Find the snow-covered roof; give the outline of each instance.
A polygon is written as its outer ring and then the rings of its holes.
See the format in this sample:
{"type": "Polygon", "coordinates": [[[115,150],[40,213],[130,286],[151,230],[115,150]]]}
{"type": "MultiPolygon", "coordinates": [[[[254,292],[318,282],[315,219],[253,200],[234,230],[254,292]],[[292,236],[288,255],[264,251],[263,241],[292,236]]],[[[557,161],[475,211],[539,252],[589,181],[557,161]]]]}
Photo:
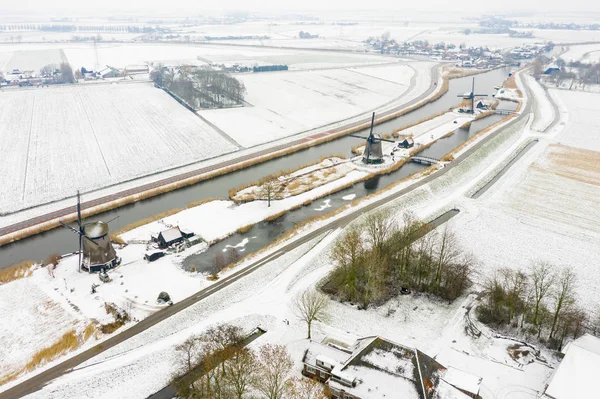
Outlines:
{"type": "Polygon", "coordinates": [[[339,364],[343,364],[350,358],[351,354],[327,345],[312,341],[311,341],[307,349],[304,359],[303,358],[304,363],[308,364],[312,366],[316,365],[317,358],[321,360],[327,360],[328,363],[339,364]]]}
{"type": "Polygon", "coordinates": [[[451,385],[447,383],[443,380],[440,380],[435,391],[434,392],[433,399],[467,399],[471,397],[462,392],[456,389],[451,385]]]}
{"type": "Polygon", "coordinates": [[[408,380],[396,375],[387,373],[380,370],[369,367],[357,366],[352,365],[345,369],[346,374],[358,377],[357,383],[355,387],[349,387],[332,380],[329,381],[330,388],[341,390],[363,399],[397,398],[408,399],[419,399],[420,395],[417,390],[417,386],[414,381],[408,380]]]}
{"type": "Polygon", "coordinates": [[[589,334],[586,334],[571,343],[567,349],[566,354],[555,372],[545,393],[546,396],[553,399],[561,399],[594,397],[597,393],[595,383],[600,365],[600,339],[589,334]]]}
{"type": "Polygon", "coordinates": [[[458,369],[449,366],[440,379],[444,381],[457,388],[474,394],[478,394],[481,386],[482,378],[473,375],[458,369]]]}
{"type": "Polygon", "coordinates": [[[166,242],[170,242],[174,240],[179,239],[182,237],[181,233],[178,227],[177,227],[167,230],[163,231],[160,233],[165,241],[166,242]]]}

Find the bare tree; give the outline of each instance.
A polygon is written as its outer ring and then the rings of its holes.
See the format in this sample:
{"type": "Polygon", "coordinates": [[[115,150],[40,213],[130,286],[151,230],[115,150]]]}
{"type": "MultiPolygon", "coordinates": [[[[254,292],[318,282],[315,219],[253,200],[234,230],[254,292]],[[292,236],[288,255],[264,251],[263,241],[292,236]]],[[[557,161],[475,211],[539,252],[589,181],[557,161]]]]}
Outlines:
{"type": "Polygon", "coordinates": [[[381,250],[386,240],[396,231],[397,227],[394,220],[391,216],[390,212],[386,210],[368,214],[365,220],[364,229],[367,235],[367,241],[373,249],[381,250]]]}
{"type": "Polygon", "coordinates": [[[284,345],[277,345],[267,344],[259,348],[258,364],[257,369],[257,374],[253,384],[255,389],[261,393],[266,399],[280,399],[284,397],[287,389],[287,382],[286,378],[290,371],[293,365],[293,361],[284,345]]]}
{"type": "Polygon", "coordinates": [[[554,280],[555,278],[550,264],[543,262],[537,262],[534,266],[531,274],[533,293],[534,311],[532,323],[538,327],[539,323],[540,305],[554,284],[554,280]]]}
{"type": "Polygon", "coordinates": [[[576,280],[576,276],[572,269],[565,267],[561,271],[557,279],[557,285],[553,294],[554,300],[554,313],[553,320],[549,336],[549,338],[553,338],[558,319],[561,317],[563,309],[568,307],[575,302],[574,293],[576,280]]]}
{"type": "Polygon", "coordinates": [[[324,391],[324,387],[319,381],[312,379],[301,377],[295,377],[288,382],[289,390],[289,395],[290,399],[327,399],[328,397],[324,391]]]}
{"type": "Polygon", "coordinates": [[[279,181],[275,179],[271,179],[266,181],[261,184],[259,194],[262,198],[266,198],[268,202],[268,207],[270,207],[271,201],[272,199],[276,198],[283,188],[279,181]]]}
{"type": "Polygon", "coordinates": [[[236,348],[229,359],[225,364],[224,382],[228,387],[228,388],[236,399],[242,399],[249,390],[253,380],[256,367],[256,355],[250,350],[246,348],[236,348]]]}
{"type": "Polygon", "coordinates": [[[197,336],[193,335],[185,340],[182,344],[176,346],[175,349],[178,355],[178,361],[181,366],[183,366],[185,373],[189,373],[197,366],[198,362],[198,358],[200,354],[202,346],[197,336]]]}
{"type": "Polygon", "coordinates": [[[309,290],[304,291],[294,298],[293,304],[294,308],[293,310],[296,316],[301,320],[307,323],[307,338],[311,339],[311,332],[312,322],[317,319],[321,319],[325,317],[328,304],[328,298],[323,294],[315,290],[309,290]]]}

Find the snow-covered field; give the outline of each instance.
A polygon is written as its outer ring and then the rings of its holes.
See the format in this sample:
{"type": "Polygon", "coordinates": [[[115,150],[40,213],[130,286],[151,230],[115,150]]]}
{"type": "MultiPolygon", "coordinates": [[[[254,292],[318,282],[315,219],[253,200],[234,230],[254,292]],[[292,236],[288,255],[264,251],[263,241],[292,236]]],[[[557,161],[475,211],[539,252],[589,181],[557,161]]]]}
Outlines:
{"type": "Polygon", "coordinates": [[[586,63],[596,63],[600,61],[600,44],[591,44],[585,45],[570,46],[568,50],[560,57],[567,62],[576,61],[580,61],[586,63]]]}
{"type": "Polygon", "coordinates": [[[78,190],[87,191],[233,151],[237,149],[196,116],[184,108],[164,92],[146,83],[56,87],[39,89],[5,91],[0,94],[0,146],[4,159],[0,167],[0,185],[5,189],[0,201],[0,212],[9,212],[73,195],[78,190]]]}
{"type": "Polygon", "coordinates": [[[185,64],[203,65],[209,62],[229,64],[237,63],[248,66],[261,65],[286,64],[291,69],[307,69],[341,67],[392,62],[389,57],[375,55],[303,50],[304,49],[293,50],[264,47],[222,46],[207,44],[176,43],[167,44],[131,43],[99,43],[96,50],[92,43],[31,43],[17,44],[0,43],[0,61],[6,57],[15,55],[15,62],[11,63],[11,67],[24,69],[18,62],[17,54],[27,57],[28,65],[45,65],[56,62],[56,57],[49,53],[63,50],[66,59],[74,69],[86,68],[91,70],[108,65],[119,68],[123,68],[129,65],[152,64],[178,65],[185,64]]]}
{"type": "Polygon", "coordinates": [[[561,134],[557,138],[559,143],[570,146],[596,151],[600,151],[600,129],[598,129],[600,122],[600,94],[576,91],[562,90],[551,90],[552,95],[557,97],[560,102],[566,107],[569,115],[569,119],[565,128],[561,134]]]}
{"type": "Polygon", "coordinates": [[[415,71],[408,65],[395,64],[391,66],[369,67],[364,74],[361,68],[314,71],[271,73],[244,75],[240,78],[249,90],[245,100],[253,106],[243,108],[199,111],[201,115],[246,147],[268,142],[358,115],[402,97],[409,90],[415,71]],[[385,76],[386,80],[373,76],[385,76]]]}
{"type": "Polygon", "coordinates": [[[0,71],[4,70],[9,72],[15,69],[22,71],[32,70],[37,73],[43,66],[50,64],[58,65],[67,61],[63,52],[59,49],[42,49],[36,50],[15,51],[11,53],[12,55],[10,59],[7,63],[4,68],[0,68],[0,71]]]}
{"type": "Polygon", "coordinates": [[[461,214],[450,222],[458,236],[462,245],[471,250],[484,266],[480,270],[482,279],[493,274],[500,266],[527,270],[534,261],[548,261],[557,267],[571,266],[578,276],[577,291],[579,304],[587,311],[594,312],[599,307],[600,281],[594,265],[598,264],[600,251],[600,215],[597,204],[600,193],[600,176],[598,166],[600,159],[600,138],[597,132],[597,102],[600,95],[551,89],[550,94],[556,99],[561,111],[561,122],[549,132],[549,137],[535,146],[477,201],[465,200],[461,206],[461,214]]]}
{"type": "MultiPolygon", "coordinates": [[[[84,318],[73,309],[68,306],[62,307],[34,282],[34,278],[27,278],[7,284],[0,285],[0,312],[1,316],[0,333],[3,343],[0,347],[0,379],[24,367],[35,353],[43,347],[51,345],[65,333],[73,329],[80,329],[85,325],[84,318]]],[[[47,274],[43,270],[41,274],[47,274]]]]}

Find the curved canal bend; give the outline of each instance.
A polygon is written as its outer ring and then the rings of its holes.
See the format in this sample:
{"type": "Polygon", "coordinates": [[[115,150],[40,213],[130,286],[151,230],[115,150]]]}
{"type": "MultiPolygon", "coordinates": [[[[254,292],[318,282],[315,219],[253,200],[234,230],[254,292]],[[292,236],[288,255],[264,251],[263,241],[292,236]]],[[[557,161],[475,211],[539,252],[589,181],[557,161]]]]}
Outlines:
{"type": "MultiPolygon", "coordinates": [[[[174,208],[183,208],[191,202],[211,197],[227,198],[228,190],[250,181],[254,181],[280,170],[291,169],[316,160],[323,156],[342,153],[351,158],[350,149],[358,143],[357,139],[346,136],[289,155],[202,182],[93,216],[91,220],[109,220],[118,216],[118,219],[111,223],[111,231],[134,222],[174,208]]],[[[237,245],[246,238],[250,239],[245,248],[245,252],[253,252],[263,247],[304,219],[323,212],[328,212],[346,203],[341,197],[351,194],[356,194],[356,199],[403,178],[423,168],[423,166],[407,162],[403,167],[389,175],[379,176],[332,195],[316,201],[311,205],[299,209],[272,223],[259,223],[244,235],[237,234],[217,244],[204,253],[189,258],[184,264],[196,266],[199,271],[203,270],[212,271],[215,254],[229,245],[237,245]],[[328,198],[331,206],[321,211],[315,211],[328,198]]],[[[28,259],[40,261],[52,253],[68,253],[77,250],[78,244],[76,237],[65,229],[58,228],[0,247],[0,268],[28,259]]],[[[414,123],[454,106],[461,100],[456,96],[471,90],[472,76],[450,80],[448,92],[437,100],[407,114],[383,123],[375,127],[375,132],[381,134],[389,133],[404,126],[414,123]]],[[[477,132],[503,117],[499,115],[493,115],[474,122],[469,129],[457,129],[456,133],[448,138],[440,140],[424,151],[422,155],[439,158],[477,132]]],[[[508,77],[509,67],[490,71],[475,76],[476,90],[490,95],[494,92],[493,87],[502,83],[508,77]]],[[[498,107],[506,109],[514,108],[515,103],[503,103],[498,107]]],[[[368,134],[367,130],[356,134],[368,134]]]]}

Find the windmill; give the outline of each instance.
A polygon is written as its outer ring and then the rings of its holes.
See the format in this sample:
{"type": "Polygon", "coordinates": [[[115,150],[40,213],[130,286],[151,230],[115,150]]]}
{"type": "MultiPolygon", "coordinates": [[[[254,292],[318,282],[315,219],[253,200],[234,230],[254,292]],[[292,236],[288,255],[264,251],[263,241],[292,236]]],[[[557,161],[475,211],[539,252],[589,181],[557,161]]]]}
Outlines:
{"type": "Polygon", "coordinates": [[[377,164],[383,162],[383,154],[382,150],[381,141],[395,143],[395,141],[384,139],[378,135],[373,133],[375,113],[373,111],[372,118],[369,136],[367,137],[358,136],[350,134],[349,136],[366,140],[365,149],[363,153],[363,163],[368,164],[377,164]]]}
{"type": "Polygon", "coordinates": [[[473,78],[472,88],[471,92],[460,94],[457,97],[471,100],[471,106],[470,113],[472,114],[474,113],[474,109],[475,97],[487,97],[487,94],[475,94],[474,88],[474,84],[475,78],[473,78]]]}
{"type": "Polygon", "coordinates": [[[109,231],[107,223],[100,221],[83,224],[81,216],[81,205],[79,192],[77,192],[77,228],[71,226],[61,221],[60,222],[63,226],[79,236],[78,266],[78,270],[81,271],[82,267],[89,272],[99,271],[103,269],[112,268],[120,262],[120,258],[117,257],[108,235],[109,231]]]}

